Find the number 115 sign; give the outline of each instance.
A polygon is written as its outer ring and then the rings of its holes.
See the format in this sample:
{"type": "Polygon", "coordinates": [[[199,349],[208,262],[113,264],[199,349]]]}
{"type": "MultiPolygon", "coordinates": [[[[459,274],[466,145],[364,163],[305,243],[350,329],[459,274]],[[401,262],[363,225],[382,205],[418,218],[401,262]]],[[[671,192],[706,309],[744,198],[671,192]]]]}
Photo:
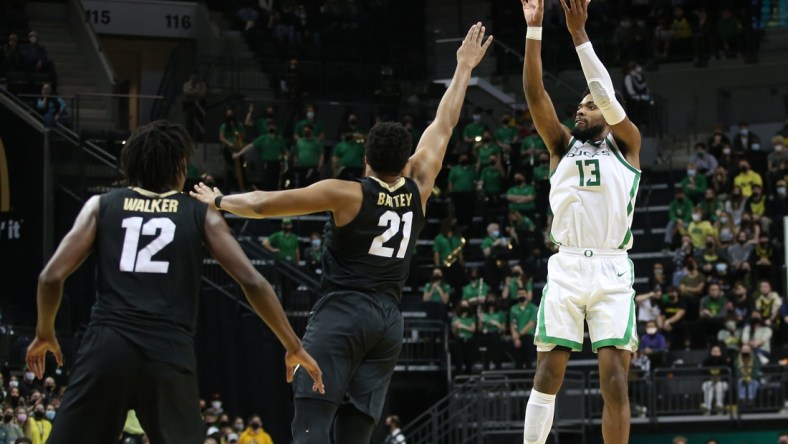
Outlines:
{"type": "Polygon", "coordinates": [[[154,37],[187,38],[197,38],[198,30],[204,26],[200,23],[204,16],[196,3],[186,2],[151,1],[137,0],[133,2],[121,0],[83,0],[86,21],[90,23],[98,34],[149,36],[154,37]]]}

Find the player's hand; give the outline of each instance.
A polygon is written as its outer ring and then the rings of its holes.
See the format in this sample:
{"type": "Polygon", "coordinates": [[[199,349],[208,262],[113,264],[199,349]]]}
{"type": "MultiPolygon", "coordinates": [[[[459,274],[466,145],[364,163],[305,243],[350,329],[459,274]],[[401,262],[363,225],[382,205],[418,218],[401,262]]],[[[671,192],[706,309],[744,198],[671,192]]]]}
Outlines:
{"type": "Polygon", "coordinates": [[[295,372],[299,366],[303,367],[308,373],[313,380],[312,390],[321,394],[325,394],[325,387],[322,380],[322,371],[317,363],[305,349],[302,347],[294,352],[287,352],[285,357],[287,374],[286,377],[288,383],[292,383],[295,372]]]}
{"type": "Polygon", "coordinates": [[[26,362],[28,367],[35,375],[38,379],[42,379],[45,369],[45,360],[47,352],[53,353],[59,366],[63,366],[63,359],[61,350],[58,341],[54,335],[45,337],[37,335],[28,348],[26,358],[26,362]]]}
{"type": "Polygon", "coordinates": [[[209,187],[202,182],[200,182],[194,186],[194,191],[190,191],[189,194],[194,198],[208,205],[212,208],[216,209],[215,205],[215,201],[216,197],[223,195],[220,190],[216,187],[209,187]]]}
{"type": "Polygon", "coordinates": [[[541,27],[543,22],[544,10],[543,0],[521,0],[525,20],[528,27],[541,27]]]}
{"type": "Polygon", "coordinates": [[[232,158],[235,159],[237,159],[242,156],[241,155],[240,150],[239,152],[235,152],[232,154],[232,158]]]}
{"type": "Polygon", "coordinates": [[[490,36],[484,41],[485,28],[479,21],[476,24],[471,27],[457,52],[457,57],[458,65],[465,65],[474,68],[479,64],[494,37],[490,36]]]}
{"type": "Polygon", "coordinates": [[[583,30],[588,17],[588,6],[591,0],[560,0],[563,9],[565,13],[567,27],[570,33],[577,31],[583,30]]]}

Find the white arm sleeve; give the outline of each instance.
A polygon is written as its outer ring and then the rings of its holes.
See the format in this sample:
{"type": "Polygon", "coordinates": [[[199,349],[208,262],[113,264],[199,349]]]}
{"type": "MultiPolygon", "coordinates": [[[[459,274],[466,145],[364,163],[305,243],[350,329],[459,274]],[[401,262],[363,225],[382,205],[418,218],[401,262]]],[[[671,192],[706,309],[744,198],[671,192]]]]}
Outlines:
{"type": "Polygon", "coordinates": [[[601,110],[606,122],[610,125],[614,125],[621,122],[626,116],[623,106],[618,102],[615,96],[615,90],[608,72],[595,53],[590,42],[586,42],[576,47],[584,75],[595,103],[601,110]]]}

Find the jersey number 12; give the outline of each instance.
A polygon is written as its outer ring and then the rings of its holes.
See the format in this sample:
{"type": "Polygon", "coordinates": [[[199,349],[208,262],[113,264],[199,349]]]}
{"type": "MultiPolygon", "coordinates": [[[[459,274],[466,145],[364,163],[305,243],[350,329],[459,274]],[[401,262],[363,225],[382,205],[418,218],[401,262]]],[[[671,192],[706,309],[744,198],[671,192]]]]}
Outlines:
{"type": "Polygon", "coordinates": [[[413,214],[412,210],[404,214],[400,217],[396,212],[388,210],[382,215],[379,220],[378,226],[389,227],[382,234],[375,237],[369,249],[369,254],[389,258],[394,257],[394,249],[382,245],[387,242],[399,232],[401,221],[403,225],[402,232],[402,239],[396,257],[399,258],[404,258],[407,250],[411,233],[413,214]]]}
{"type": "Polygon", "coordinates": [[[120,272],[168,273],[169,261],[154,261],[150,259],[173,240],[176,226],[169,218],[153,218],[143,224],[143,217],[129,217],[122,220],[122,227],[126,230],[120,261],[120,272]],[[140,234],[148,236],[155,235],[158,231],[159,235],[142,249],[138,251],[140,234]]]}

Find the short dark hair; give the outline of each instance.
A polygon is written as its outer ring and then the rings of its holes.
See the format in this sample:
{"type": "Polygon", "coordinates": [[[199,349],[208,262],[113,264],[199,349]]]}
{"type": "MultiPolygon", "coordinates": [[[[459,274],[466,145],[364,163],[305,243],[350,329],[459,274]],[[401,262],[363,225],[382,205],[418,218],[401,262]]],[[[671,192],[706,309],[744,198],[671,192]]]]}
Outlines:
{"type": "Polygon", "coordinates": [[[186,172],[187,165],[193,149],[193,144],[190,136],[182,125],[172,123],[165,120],[157,120],[135,130],[126,142],[121,153],[121,166],[124,172],[128,185],[137,186],[153,192],[162,192],[172,190],[179,186],[179,182],[186,172]]]}
{"type": "Polygon", "coordinates": [[[400,174],[407,163],[411,153],[412,147],[412,138],[410,133],[402,124],[395,122],[382,122],[375,125],[369,132],[366,143],[366,159],[367,163],[375,172],[379,173],[395,175],[400,174]]]}
{"type": "Polygon", "coordinates": [[[397,427],[399,427],[401,426],[401,422],[400,418],[396,415],[392,415],[387,419],[389,419],[391,423],[397,427]]]}

